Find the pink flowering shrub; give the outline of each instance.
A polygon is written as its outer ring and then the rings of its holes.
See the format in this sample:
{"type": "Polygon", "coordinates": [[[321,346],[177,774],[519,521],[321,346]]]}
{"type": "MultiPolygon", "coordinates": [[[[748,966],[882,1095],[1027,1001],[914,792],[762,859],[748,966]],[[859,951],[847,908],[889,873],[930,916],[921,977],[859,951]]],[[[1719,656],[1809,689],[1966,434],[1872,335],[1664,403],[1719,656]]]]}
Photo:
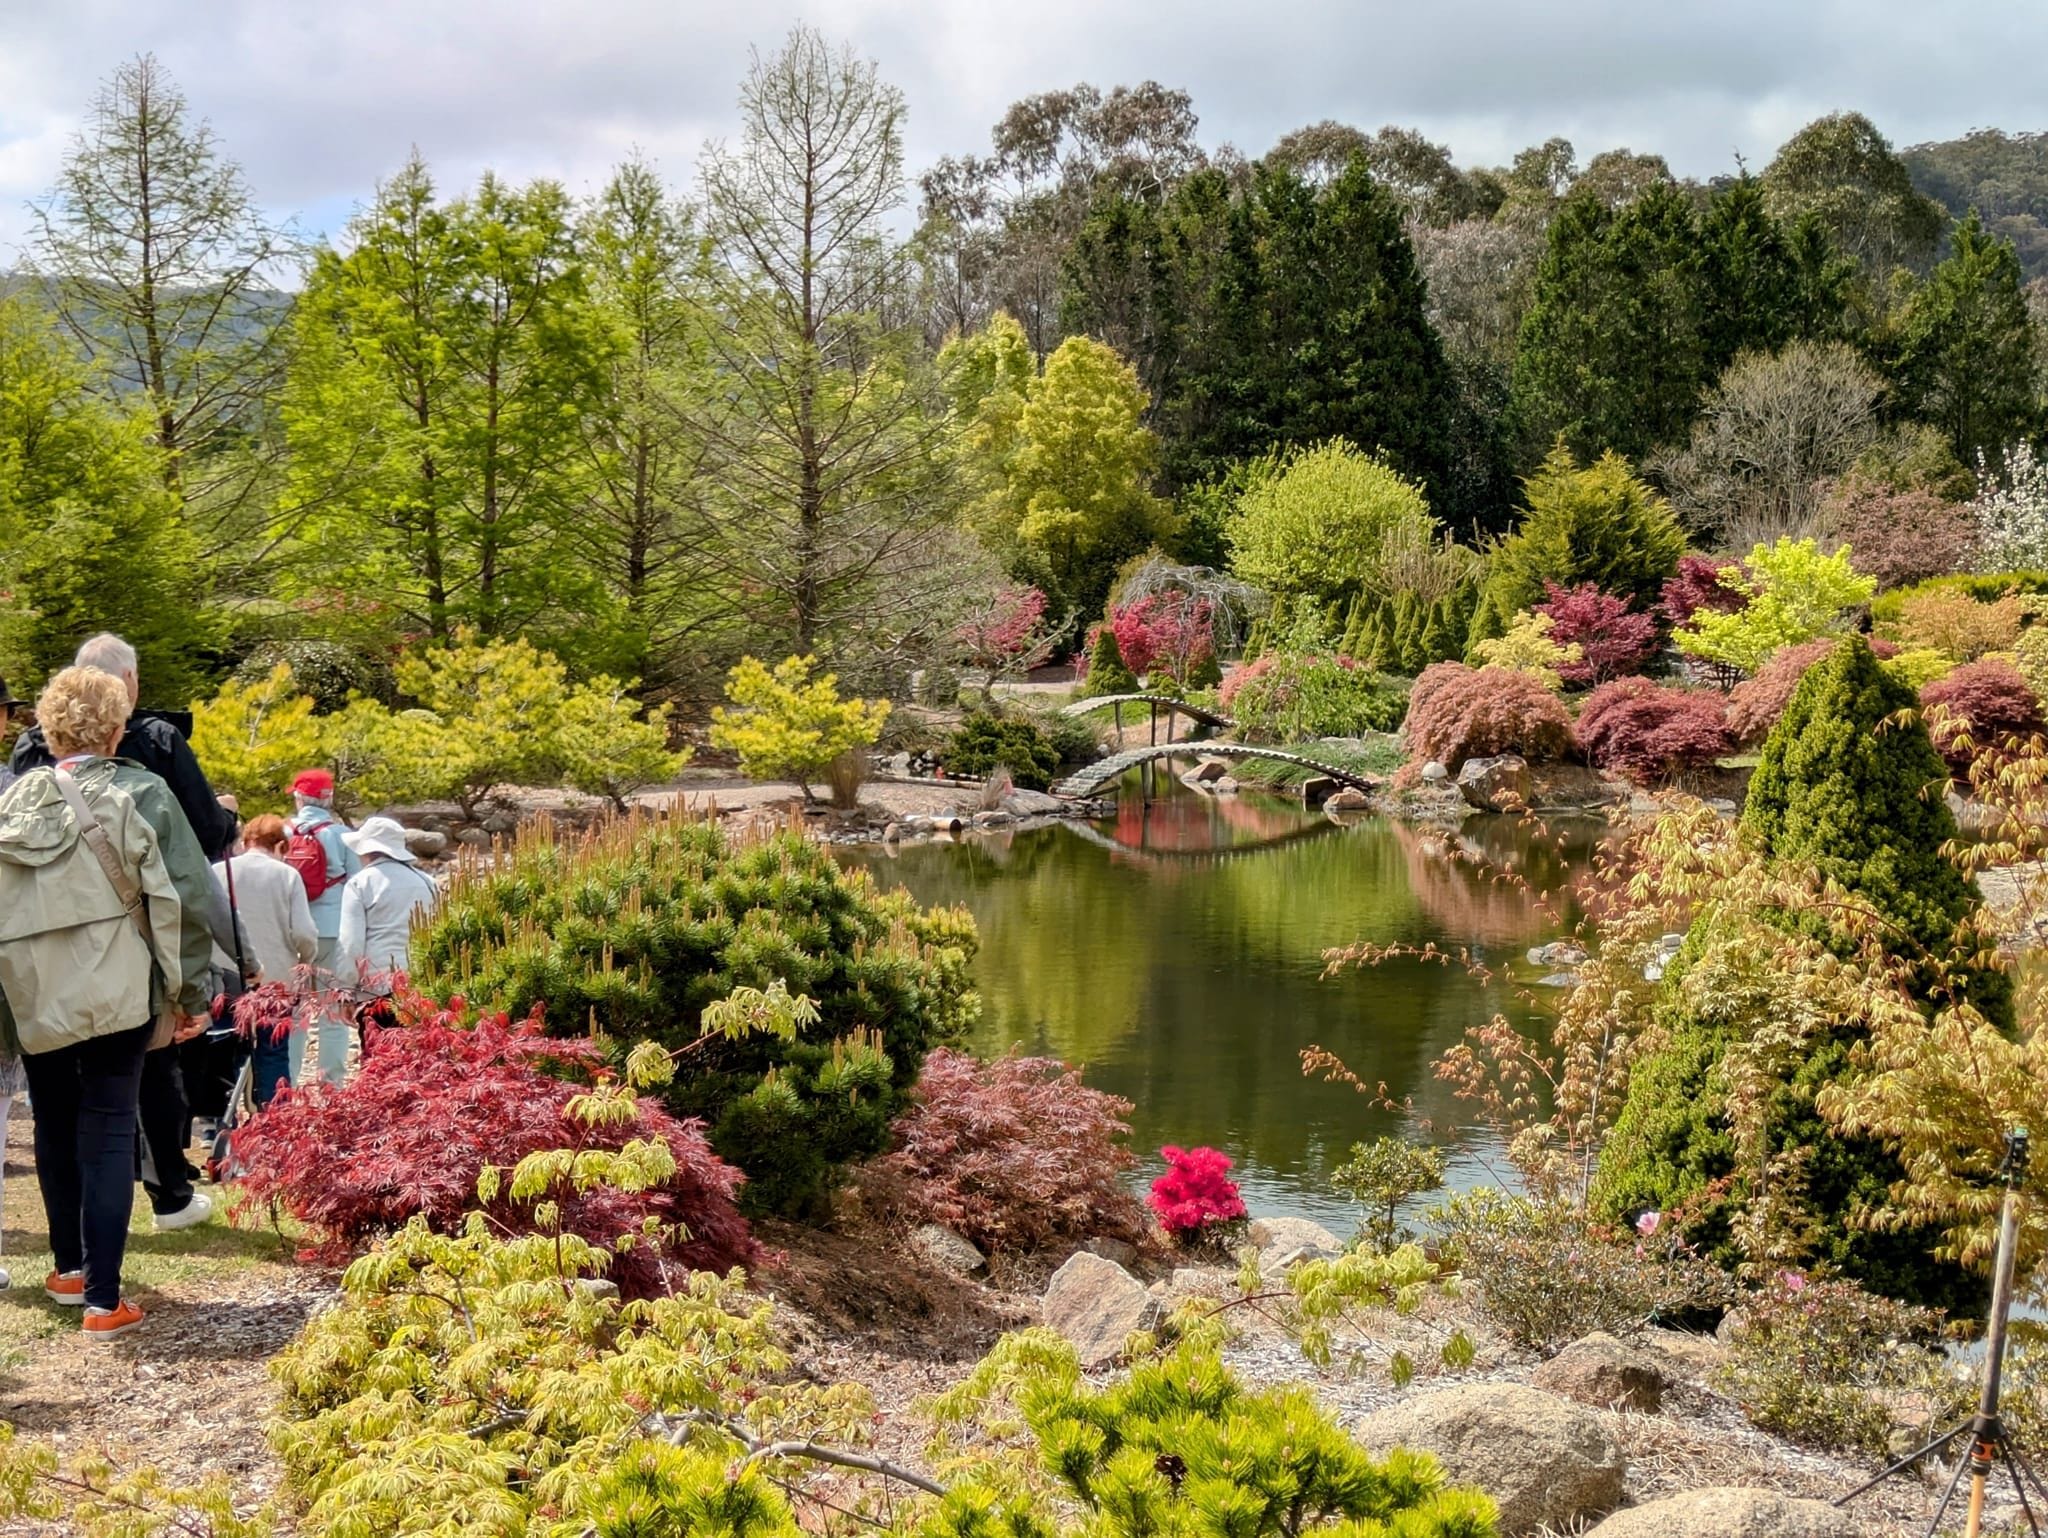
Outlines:
{"type": "Polygon", "coordinates": [[[1208,1147],[1184,1149],[1169,1144],[1160,1150],[1169,1170],[1153,1182],[1148,1200],[1163,1228],[1173,1238],[1184,1241],[1196,1238],[1212,1227],[1243,1219],[1247,1213],[1236,1182],[1228,1177],[1233,1161],[1219,1150],[1208,1147]]]}
{"type": "Polygon", "coordinates": [[[1658,650],[1658,628],[1653,615],[1633,611],[1629,600],[1605,593],[1589,583],[1567,589],[1546,581],[1547,600],[1535,610],[1552,618],[1550,639],[1563,646],[1579,646],[1580,660],[1559,664],[1559,673],[1569,685],[1596,685],[1641,671],[1658,650]]]}
{"type": "Polygon", "coordinates": [[[1039,588],[1007,585],[995,591],[957,627],[955,637],[964,662],[992,673],[1027,669],[1045,661],[1058,643],[1058,634],[1049,631],[1045,623],[1047,597],[1039,588]]]}

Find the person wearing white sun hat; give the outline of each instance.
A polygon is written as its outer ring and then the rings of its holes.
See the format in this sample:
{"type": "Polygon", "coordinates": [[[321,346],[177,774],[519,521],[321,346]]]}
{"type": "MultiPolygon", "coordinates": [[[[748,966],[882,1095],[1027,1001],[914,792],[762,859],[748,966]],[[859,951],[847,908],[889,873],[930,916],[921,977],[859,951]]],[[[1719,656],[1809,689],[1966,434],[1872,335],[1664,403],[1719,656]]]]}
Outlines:
{"type": "Polygon", "coordinates": [[[362,862],[362,869],[348,879],[343,892],[339,942],[341,980],[361,997],[382,998],[393,993],[394,975],[408,971],[410,934],[416,917],[432,911],[441,896],[437,882],[419,868],[406,844],[404,828],[391,817],[373,816],[342,837],[362,862]]]}

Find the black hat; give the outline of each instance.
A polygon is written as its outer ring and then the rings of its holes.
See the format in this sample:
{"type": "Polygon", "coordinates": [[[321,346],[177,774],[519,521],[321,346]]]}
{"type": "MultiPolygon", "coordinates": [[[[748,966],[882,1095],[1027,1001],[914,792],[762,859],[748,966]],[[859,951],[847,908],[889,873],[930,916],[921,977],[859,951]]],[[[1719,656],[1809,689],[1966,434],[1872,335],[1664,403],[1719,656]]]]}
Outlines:
{"type": "Polygon", "coordinates": [[[27,704],[29,702],[15,698],[4,679],[0,677],[0,708],[4,708],[27,704]]]}

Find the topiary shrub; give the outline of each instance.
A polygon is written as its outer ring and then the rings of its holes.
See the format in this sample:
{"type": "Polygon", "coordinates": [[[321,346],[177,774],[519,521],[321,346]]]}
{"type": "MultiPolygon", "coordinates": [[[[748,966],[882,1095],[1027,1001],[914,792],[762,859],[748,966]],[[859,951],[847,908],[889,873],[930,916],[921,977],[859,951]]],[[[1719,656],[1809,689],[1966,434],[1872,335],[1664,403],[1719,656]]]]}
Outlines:
{"type": "Polygon", "coordinates": [[[1766,744],[1748,792],[1742,821],[1769,857],[1806,863],[1864,897],[1902,926],[1910,941],[1936,954],[1951,954],[1959,926],[1976,916],[1978,903],[1966,878],[1941,852],[1958,829],[1936,788],[1948,778],[1923,725],[1893,718],[1916,712],[1919,702],[1909,688],[1886,672],[1865,639],[1851,636],[1806,673],[1766,744]]]}
{"type": "Polygon", "coordinates": [[[1597,768],[1615,770],[1640,783],[1655,784],[1707,767],[1732,750],[1733,740],[1724,716],[1724,701],[1717,692],[1664,686],[1640,677],[1619,679],[1596,688],[1583,705],[1576,727],[1577,740],[1588,761],[1597,768]]]}
{"type": "Polygon", "coordinates": [[[734,1202],[744,1177],[712,1152],[699,1121],[679,1121],[654,1103],[635,1101],[629,1119],[586,1124],[569,1107],[608,1066],[605,1046],[589,1039],[549,1039],[536,1015],[511,1025],[503,1015],[486,1015],[465,1027],[463,1007],[407,996],[398,1001],[401,1027],[377,1032],[358,1072],[344,1084],[285,1091],[233,1136],[232,1159],[241,1168],[239,1216],[264,1221],[280,1211],[307,1229],[302,1258],[339,1264],[419,1216],[440,1234],[459,1234],[486,1166],[506,1170],[542,1150],[618,1150],[636,1140],[665,1142],[675,1165],[671,1177],[647,1190],[580,1189],[565,1177],[537,1196],[518,1201],[502,1186],[482,1209],[500,1235],[554,1230],[534,1217],[543,1200],[557,1207],[559,1229],[605,1247],[651,1220],[669,1230],[684,1224],[688,1237],[656,1239],[618,1250],[607,1272],[628,1298],[663,1294],[689,1269],[725,1270],[752,1262],[759,1252],[734,1202]]]}
{"type": "Polygon", "coordinates": [[[1138,691],[1138,679],[1123,659],[1116,633],[1108,624],[1094,626],[1088,645],[1085,673],[1086,693],[1093,696],[1104,696],[1134,693],[1138,691]]]}
{"type": "Polygon", "coordinates": [[[564,1034],[601,1033],[623,1044],[649,1040],[678,1055],[678,1072],[663,1094],[676,1115],[703,1117],[717,1152],[748,1173],[748,1210],[802,1213],[819,1203],[844,1163],[878,1154],[928,1051],[963,1032],[980,1010],[967,976],[976,941],[972,920],[962,908],[921,908],[901,890],[884,894],[864,872],[841,870],[826,849],[796,834],[734,839],[708,823],[617,818],[586,840],[557,840],[531,825],[491,864],[460,867],[439,912],[414,936],[415,979],[423,988],[519,1016],[543,1004],[551,1030],[564,1034]],[[705,1011],[740,989],[754,989],[760,1030],[705,1011]],[[793,1019],[770,1007],[781,984],[816,1006],[793,1019]]]}
{"type": "Polygon", "coordinates": [[[1575,747],[1571,719],[1561,700],[1532,675],[1497,667],[1471,668],[1459,662],[1434,663],[1416,680],[1403,729],[1412,760],[1439,761],[1454,773],[1469,758],[1515,753],[1534,763],[1566,758],[1575,747]]]}
{"type": "Polygon", "coordinates": [[[1083,1085],[1079,1072],[1056,1059],[1009,1055],[987,1062],[943,1047],[928,1058],[910,1107],[894,1126],[895,1149],[870,1166],[885,1206],[904,1221],[941,1223],[989,1252],[1027,1252],[1103,1234],[1136,1241],[1145,1233],[1143,1210],[1119,1177],[1135,1160],[1128,1147],[1130,1102],[1083,1085]]]}
{"type": "Polygon", "coordinates": [[[949,775],[983,779],[1000,769],[1008,769],[1016,786],[1043,791],[1055,780],[1062,760],[1058,747],[1033,722],[977,710],[967,716],[941,749],[940,760],[949,775]]]}
{"type": "Polygon", "coordinates": [[[2013,664],[1997,657],[1963,664],[1925,686],[1920,692],[1930,736],[1951,770],[1964,776],[1980,751],[1999,746],[2010,737],[2031,737],[2044,730],[2041,702],[2028,681],[2013,664]]]}

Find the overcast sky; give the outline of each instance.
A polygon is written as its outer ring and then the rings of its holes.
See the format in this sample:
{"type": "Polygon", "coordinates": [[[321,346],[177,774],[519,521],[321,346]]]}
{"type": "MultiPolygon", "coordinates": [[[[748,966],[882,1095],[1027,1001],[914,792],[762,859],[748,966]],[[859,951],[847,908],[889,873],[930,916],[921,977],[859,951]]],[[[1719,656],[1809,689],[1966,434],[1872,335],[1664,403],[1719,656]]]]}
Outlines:
{"type": "Polygon", "coordinates": [[[746,0],[31,0],[0,0],[0,266],[12,262],[28,223],[24,203],[45,190],[98,83],[123,57],[154,50],[247,170],[261,200],[314,233],[334,231],[416,144],[451,191],[488,166],[515,177],[555,175],[582,192],[636,145],[683,183],[701,143],[731,131],[734,91],[751,45],[771,49],[797,18],[855,42],[907,94],[912,168],[948,152],[986,149],[989,126],[1017,97],[1086,80],[1102,86],[1154,79],[1192,91],[1205,141],[1259,154],[1289,128],[1328,117],[1358,125],[1409,124],[1448,144],[1462,163],[1496,163],[1554,133],[1570,137],[1583,159],[1615,144],[1664,154],[1679,174],[1711,175],[1743,157],[1758,170],[1790,131],[1829,109],[1861,108],[1901,146],[1982,126],[2048,130],[2048,4],[2032,0],[1552,0],[1257,0],[746,0]]]}

